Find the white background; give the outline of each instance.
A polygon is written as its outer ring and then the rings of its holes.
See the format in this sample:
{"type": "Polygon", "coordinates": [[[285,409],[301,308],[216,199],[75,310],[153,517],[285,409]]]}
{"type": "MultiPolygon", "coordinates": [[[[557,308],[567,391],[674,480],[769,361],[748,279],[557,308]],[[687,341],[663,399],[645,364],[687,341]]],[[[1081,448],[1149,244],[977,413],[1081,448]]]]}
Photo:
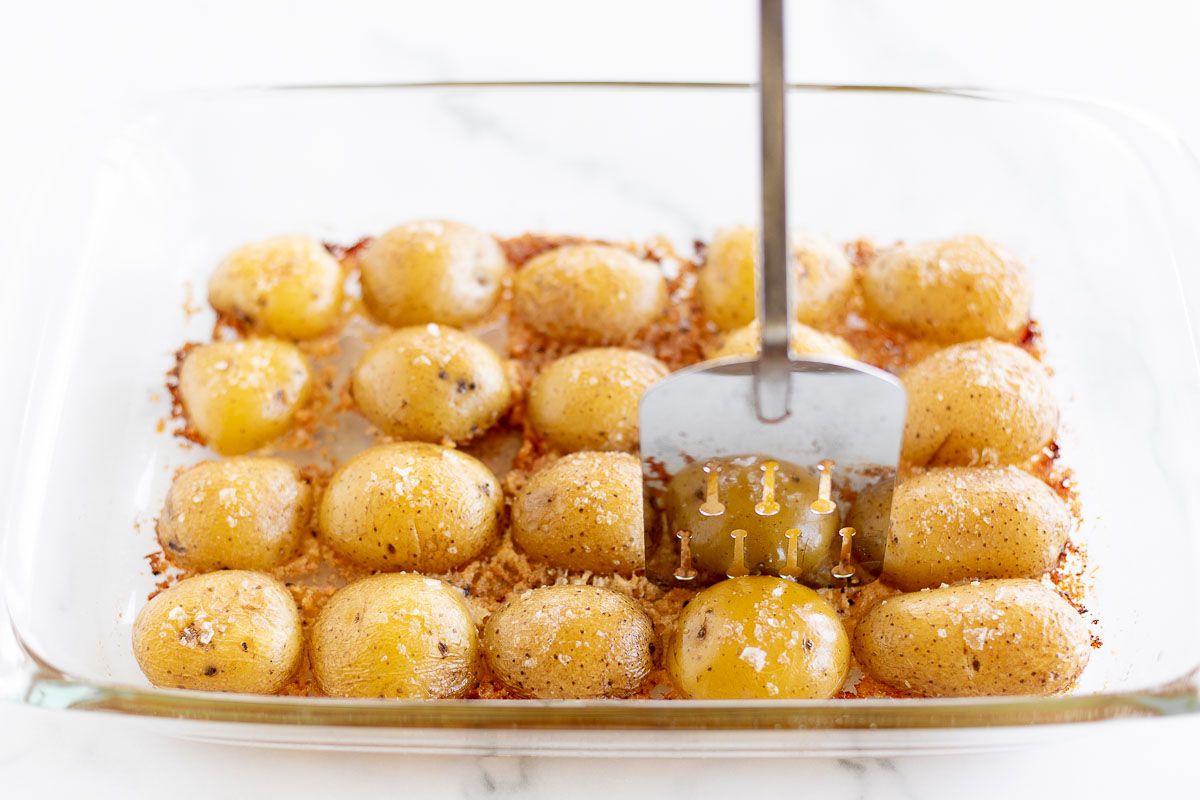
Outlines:
{"type": "MultiPolygon", "coordinates": [[[[128,114],[128,105],[183,88],[250,84],[428,79],[751,79],[755,68],[751,0],[559,2],[330,2],[0,2],[0,314],[19,313],[21,302],[6,289],[15,270],[52,270],[52,264],[12,264],[9,256],[24,229],[22,222],[63,137],[103,135],[128,114]]],[[[1044,796],[1066,791],[1107,796],[1193,791],[1199,722],[1124,723],[1077,730],[1051,747],[980,756],[873,761],[705,762],[672,761],[607,763],[572,760],[416,758],[251,751],[157,739],[128,722],[82,714],[55,714],[0,704],[0,795],[113,797],[283,794],[305,796],[448,793],[450,797],[650,794],[666,797],[771,790],[835,797],[1044,796]]],[[[1011,0],[1003,3],[975,1],[790,0],[789,78],[799,81],[964,84],[1078,93],[1143,108],[1163,118],[1200,150],[1200,5],[1186,0],[1011,0]]],[[[25,366],[17,341],[0,344],[0,487],[6,483],[25,366]]]]}

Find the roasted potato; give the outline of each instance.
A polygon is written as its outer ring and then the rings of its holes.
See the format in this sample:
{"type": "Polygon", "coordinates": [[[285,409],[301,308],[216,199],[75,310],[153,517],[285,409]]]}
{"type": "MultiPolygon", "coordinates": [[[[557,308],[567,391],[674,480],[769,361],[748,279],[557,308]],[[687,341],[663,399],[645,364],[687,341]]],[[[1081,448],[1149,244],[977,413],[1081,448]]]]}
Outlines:
{"type": "Polygon", "coordinates": [[[1046,695],[1066,691],[1074,685],[1089,660],[1090,633],[1079,613],[1057,593],[1032,579],[987,580],[892,597],[873,607],[854,628],[854,654],[865,672],[884,683],[925,696],[940,697],[1003,695],[1046,695]]]}
{"type": "Polygon", "coordinates": [[[895,481],[894,477],[886,477],[863,488],[858,494],[851,506],[845,520],[846,525],[854,528],[856,532],[853,538],[853,556],[857,562],[864,565],[873,573],[878,573],[884,560],[895,481]]]}
{"type": "MultiPolygon", "coordinates": [[[[823,332],[801,323],[793,323],[790,332],[790,343],[792,351],[797,355],[834,356],[858,360],[858,352],[844,339],[836,335],[823,332]]],[[[721,358],[734,356],[755,357],[759,350],[759,333],[757,323],[752,323],[727,334],[719,348],[713,353],[712,358],[721,358]]]]}

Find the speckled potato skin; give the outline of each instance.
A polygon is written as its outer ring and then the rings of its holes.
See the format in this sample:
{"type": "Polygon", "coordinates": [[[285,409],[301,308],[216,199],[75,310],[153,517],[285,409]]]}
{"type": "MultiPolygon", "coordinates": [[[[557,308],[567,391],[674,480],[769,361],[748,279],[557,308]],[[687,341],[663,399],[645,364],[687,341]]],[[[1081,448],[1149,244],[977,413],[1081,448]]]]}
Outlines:
{"type": "MultiPolygon", "coordinates": [[[[833,356],[858,360],[858,352],[844,339],[836,335],[823,332],[802,323],[794,323],[790,332],[790,343],[792,351],[797,355],[833,356]]],[[[734,356],[753,357],[757,355],[759,350],[759,335],[757,323],[751,324],[728,333],[721,345],[713,354],[711,358],[721,358],[734,356]]]]}
{"type": "Polygon", "coordinates": [[[868,311],[882,322],[915,336],[950,343],[990,337],[1010,342],[1018,339],[1027,327],[1032,291],[1028,275],[1023,265],[1000,247],[978,236],[966,236],[958,238],[898,246],[881,252],[864,271],[862,285],[868,311]]]}
{"type": "Polygon", "coordinates": [[[157,524],[157,534],[160,545],[174,564],[191,571],[209,571],[224,569],[266,570],[283,565],[295,557],[309,528],[312,505],[312,488],[293,464],[276,458],[236,457],[224,460],[199,463],[183,472],[173,481],[157,524]]]}
{"type": "Polygon", "coordinates": [[[858,494],[850,508],[845,520],[846,525],[856,530],[853,540],[853,555],[856,561],[877,574],[881,569],[885,554],[895,481],[894,477],[886,477],[863,488],[858,494]]]}
{"type": "Polygon", "coordinates": [[[431,444],[408,442],[375,446],[354,456],[335,473],[322,499],[319,511],[320,536],[339,554],[361,567],[383,571],[411,570],[437,574],[460,566],[478,557],[497,539],[504,500],[497,478],[482,462],[460,451],[431,444]]]}
{"type": "Polygon", "coordinates": [[[683,609],[666,651],[666,667],[675,687],[684,697],[696,699],[828,699],[840,690],[848,671],[850,647],[846,632],[834,609],[813,590],[781,578],[766,576],[745,576],[724,581],[704,589],[683,609]]]}
{"type": "Polygon", "coordinates": [[[314,677],[325,694],[336,697],[423,698],[458,698],[476,685],[481,652],[476,630],[461,590],[440,580],[409,573],[375,575],[358,581],[337,591],[323,607],[310,633],[309,656],[314,677]]]}
{"type": "Polygon", "coordinates": [[[187,354],[180,368],[178,391],[188,421],[207,445],[222,455],[238,455],[260,448],[286,432],[292,425],[298,410],[309,401],[312,390],[312,375],[306,359],[294,345],[277,339],[253,338],[245,340],[218,342],[196,347],[187,354]]]}
{"type": "Polygon", "coordinates": [[[493,349],[477,338],[452,328],[432,324],[404,328],[386,335],[374,344],[355,366],[352,379],[352,393],[357,406],[374,425],[387,435],[402,439],[431,442],[452,441],[465,442],[483,433],[498,421],[511,405],[513,394],[505,364],[493,349]]]}
{"type": "Polygon", "coordinates": [[[514,692],[526,697],[583,699],[628,697],[636,692],[653,668],[656,643],[652,622],[634,600],[613,590],[585,585],[559,585],[534,589],[514,598],[490,616],[483,627],[482,638],[487,661],[494,675],[514,692]]]}
{"type": "Polygon", "coordinates": [[[512,537],[516,546],[532,559],[569,570],[628,576],[645,566],[644,504],[640,461],[628,453],[582,452],[567,455],[533,475],[517,495],[512,504],[512,537]]]}
{"type": "Polygon", "coordinates": [[[533,258],[517,272],[513,286],[513,308],[517,317],[544,335],[559,340],[588,345],[614,344],[623,341],[654,321],[666,308],[667,290],[665,278],[657,266],[622,249],[605,245],[586,244],[561,247],[533,258]]]}
{"type": "Polygon", "coordinates": [[[1073,520],[1065,502],[1040,480],[1014,467],[997,468],[944,468],[906,478],[894,491],[883,577],[891,584],[909,591],[967,579],[1037,577],[1052,569],[1069,536],[1073,520]]]}
{"type": "Polygon", "coordinates": [[[585,450],[602,451],[630,451],[638,446],[638,404],[642,394],[648,387],[668,374],[668,368],[656,359],[641,352],[617,348],[596,348],[575,353],[547,364],[532,382],[528,395],[527,415],[534,429],[553,447],[564,452],[585,450]]]}
{"type": "Polygon", "coordinates": [[[508,266],[504,253],[493,236],[461,223],[444,221],[417,221],[393,228],[371,242],[359,256],[364,303],[375,318],[394,327],[436,323],[461,327],[480,320],[491,311],[499,297],[508,266]]]}
{"type": "Polygon", "coordinates": [[[337,323],[342,305],[344,276],[339,262],[318,242],[306,236],[282,236],[243,246],[229,254],[218,266],[210,278],[208,290],[209,302],[219,313],[248,321],[254,328],[267,334],[289,339],[309,339],[327,332],[337,323]]]}
{"type": "Polygon", "coordinates": [[[156,687],[263,694],[278,693],[292,678],[301,664],[303,648],[300,616],[291,594],[279,581],[259,572],[224,570],[185,579],[152,598],[138,614],[133,627],[133,651],[143,673],[156,687]]]}
{"type": "Polygon", "coordinates": [[[1086,624],[1077,611],[1057,593],[1031,578],[983,581],[888,598],[870,610],[856,626],[853,639],[855,656],[867,674],[892,686],[929,697],[955,697],[1001,695],[1046,695],[1064,692],[1074,685],[1090,658],[1090,638],[1086,624]]]}
{"type": "Polygon", "coordinates": [[[1044,366],[1020,348],[990,339],[951,346],[922,360],[902,376],[908,395],[908,409],[901,457],[912,465],[985,465],[1026,463],[1050,442],[1058,425],[1058,410],[1044,366]]]}

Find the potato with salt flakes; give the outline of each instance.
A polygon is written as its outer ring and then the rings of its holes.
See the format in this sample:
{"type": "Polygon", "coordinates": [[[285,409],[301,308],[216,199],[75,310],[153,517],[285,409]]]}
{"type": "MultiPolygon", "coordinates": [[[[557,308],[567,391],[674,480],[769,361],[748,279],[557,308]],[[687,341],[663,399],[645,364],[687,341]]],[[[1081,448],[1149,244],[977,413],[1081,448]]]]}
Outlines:
{"type": "Polygon", "coordinates": [[[513,286],[513,308],[516,316],[542,334],[554,339],[588,345],[614,344],[623,341],[648,325],[664,312],[667,301],[667,284],[659,267],[622,249],[604,245],[585,244],[560,247],[531,259],[516,274],[513,286]]]}
{"type": "Polygon", "coordinates": [[[500,485],[493,473],[482,462],[460,451],[430,444],[408,442],[375,446],[355,455],[334,473],[319,508],[319,531],[324,540],[340,555],[362,568],[384,571],[412,570],[435,574],[456,568],[476,559],[498,539],[504,500],[500,485]]]}
{"type": "Polygon", "coordinates": [[[191,571],[210,571],[224,568],[262,570],[280,566],[296,557],[304,536],[308,534],[312,503],[312,488],[292,463],[273,458],[236,457],[224,460],[200,463],[184,471],[173,481],[157,524],[157,534],[160,545],[174,564],[191,571]]]}
{"type": "Polygon", "coordinates": [[[1058,425],[1058,410],[1045,368],[1024,350],[991,339],[952,346],[923,359],[904,374],[903,381],[908,393],[908,408],[902,450],[903,459],[913,465],[957,465],[972,466],[1027,463],[1050,442],[1058,425]]]}
{"type": "Polygon", "coordinates": [[[638,447],[638,404],[642,394],[648,387],[668,374],[668,368],[655,358],[637,351],[617,348],[598,348],[578,352],[550,363],[541,370],[530,386],[526,412],[533,429],[554,448],[564,452],[585,450],[602,451],[627,451],[638,447]]]}
{"type": "Polygon", "coordinates": [[[1089,630],[1078,612],[1058,594],[1034,579],[984,580],[979,582],[892,597],[873,607],[854,628],[854,654],[866,673],[891,686],[929,697],[956,697],[1002,695],[1047,695],[1067,691],[1075,684],[1090,658],[1089,630]]]}
{"type": "Polygon", "coordinates": [[[141,670],[155,687],[266,694],[277,693],[293,678],[301,663],[303,653],[301,619],[291,593],[280,583],[266,574],[229,569],[184,579],[153,597],[139,613],[133,625],[133,650],[141,670]]]}
{"type": "Polygon", "coordinates": [[[295,345],[276,339],[253,338],[245,340],[217,342],[196,347],[187,353],[179,370],[178,395],[187,419],[204,443],[222,455],[239,455],[264,446],[287,431],[292,425],[299,410],[310,398],[312,391],[312,375],[305,357],[295,345]]]}
{"type": "Polygon", "coordinates": [[[402,439],[435,442],[447,439],[463,443],[487,431],[510,407],[513,394],[505,362],[480,339],[452,328],[432,324],[401,329],[384,336],[371,347],[354,368],[351,389],[356,404],[368,419],[385,434],[402,439]]]}
{"type": "Polygon", "coordinates": [[[558,698],[580,699],[629,697],[638,690],[654,667],[655,636],[653,624],[634,599],[613,590],[585,585],[556,585],[531,590],[512,599],[489,617],[482,630],[483,647],[491,670],[501,682],[522,696],[541,699],[558,698]]]}
{"type": "Polygon", "coordinates": [[[357,581],[337,591],[322,609],[312,629],[309,644],[309,658],[314,677],[324,694],[336,697],[419,698],[458,698],[476,685],[480,656],[477,633],[461,590],[442,581],[409,573],[376,575],[357,581]]]}
{"type": "MultiPolygon", "coordinates": [[[[790,332],[790,345],[793,352],[797,355],[833,356],[858,360],[858,352],[844,339],[836,335],[823,332],[801,323],[793,323],[790,332]]],[[[752,323],[727,334],[719,348],[712,354],[711,359],[735,356],[753,357],[757,355],[759,350],[759,333],[757,323],[752,323]]]]}
{"type": "Polygon", "coordinates": [[[1041,481],[1014,467],[1000,468],[942,468],[912,476],[901,482],[893,493],[887,546],[883,568],[883,578],[901,589],[912,590],[974,578],[1037,577],[1053,569],[1072,529],[1072,516],[1064,501],[1041,481]]]}
{"type": "Polygon", "coordinates": [[[853,539],[853,556],[857,562],[866,566],[874,573],[878,573],[884,561],[895,482],[895,477],[889,476],[866,486],[856,495],[844,523],[856,530],[853,539]]]}
{"type": "Polygon", "coordinates": [[[514,544],[533,560],[572,570],[608,574],[630,575],[645,564],[642,468],[637,458],[625,453],[601,452],[581,452],[565,456],[532,476],[513,501],[511,530],[514,544]]]}

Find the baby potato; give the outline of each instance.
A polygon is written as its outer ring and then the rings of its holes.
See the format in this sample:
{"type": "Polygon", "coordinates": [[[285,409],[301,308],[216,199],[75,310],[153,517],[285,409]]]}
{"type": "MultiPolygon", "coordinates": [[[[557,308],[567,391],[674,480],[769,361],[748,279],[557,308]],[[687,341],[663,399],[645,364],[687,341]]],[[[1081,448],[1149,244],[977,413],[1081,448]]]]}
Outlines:
{"type": "Polygon", "coordinates": [[[834,609],[812,589],[774,576],[744,576],[723,581],[701,591],[682,611],[666,651],[666,667],[676,690],[689,699],[827,699],[840,690],[848,671],[850,648],[846,632],[834,609]]]}
{"type": "Polygon", "coordinates": [[[480,656],[478,637],[461,589],[442,581],[410,573],[374,575],[337,590],[322,609],[311,631],[309,655],[312,671],[323,693],[337,697],[419,698],[458,698],[476,685],[480,656]]]}
{"type": "Polygon", "coordinates": [[[826,237],[805,231],[793,231],[790,237],[795,263],[795,319],[802,323],[819,324],[836,315],[839,309],[848,301],[853,290],[854,280],[853,269],[842,248],[835,242],[826,237]]]}
{"type": "Polygon", "coordinates": [[[1020,348],[990,339],[953,346],[927,357],[910,369],[902,378],[908,393],[908,410],[902,448],[903,459],[914,465],[962,465],[967,466],[1026,463],[1051,441],[1058,423],[1058,411],[1044,366],[1020,348]]]}
{"type": "Polygon", "coordinates": [[[352,394],[359,408],[372,423],[387,435],[403,439],[436,442],[448,439],[462,443],[489,429],[512,404],[512,390],[504,363],[494,351],[478,338],[454,329],[430,323],[425,326],[404,328],[386,335],[372,346],[355,367],[352,380],[352,394]]]}
{"type": "Polygon", "coordinates": [[[582,452],[567,455],[533,475],[514,500],[512,507],[512,535],[514,543],[532,559],[567,569],[605,574],[617,573],[628,576],[645,564],[642,471],[639,460],[628,453],[582,452]]]}
{"type": "Polygon", "coordinates": [[[280,691],[292,678],[302,662],[302,635],[300,615],[291,594],[281,583],[267,575],[252,571],[231,570],[214,572],[185,579],[154,596],[140,611],[133,626],[133,650],[140,668],[153,685],[166,688],[268,694],[280,691]]]}
{"type": "Polygon", "coordinates": [[[912,590],[972,578],[1037,577],[1053,569],[1070,533],[1073,519],[1064,501],[1040,480],[1014,467],[998,468],[947,468],[932,470],[906,479],[894,490],[883,578],[901,589],[912,590]]]}
{"type": "Polygon", "coordinates": [[[245,340],[216,342],[196,347],[187,354],[179,370],[178,393],[188,421],[207,445],[222,455],[238,455],[259,448],[286,432],[291,426],[299,409],[309,400],[312,390],[312,376],[305,357],[294,345],[275,339],[254,338],[245,340]]]}
{"type": "Polygon", "coordinates": [[[557,585],[530,590],[506,603],[488,618],[481,634],[488,663],[495,676],[513,691],[531,698],[622,698],[634,694],[652,670],[656,645],[653,624],[636,602],[629,597],[609,589],[585,585],[557,585]]]}
{"type": "Polygon", "coordinates": [[[241,247],[231,253],[218,265],[209,282],[209,302],[219,313],[248,321],[254,328],[271,335],[289,339],[310,339],[329,331],[337,321],[341,309],[344,277],[339,262],[318,242],[306,236],[281,236],[241,247]]]}
{"type": "MultiPolygon", "coordinates": [[[[793,323],[790,332],[790,343],[792,351],[797,355],[834,356],[858,360],[858,353],[844,338],[823,332],[802,323],[793,323]]],[[[759,334],[757,322],[727,333],[721,346],[712,355],[713,359],[735,356],[756,357],[759,350],[759,334]]]]}
{"type": "Polygon", "coordinates": [[[589,345],[619,343],[648,325],[665,310],[667,299],[666,280],[657,266],[622,249],[605,245],[585,244],[560,247],[533,258],[517,272],[513,287],[513,307],[517,316],[540,333],[555,339],[589,345]]]}
{"type": "Polygon", "coordinates": [[[865,615],[854,630],[854,654],[865,672],[884,683],[929,697],[953,697],[999,695],[1048,695],[1071,689],[1088,662],[1091,642],[1087,627],[1078,612],[1057,593],[1032,579],[989,580],[897,596],[882,601],[865,615]]]}
{"type": "Polygon", "coordinates": [[[262,570],[278,567],[294,558],[309,527],[312,504],[312,488],[292,463],[273,458],[236,457],[227,460],[203,462],[184,471],[173,481],[157,524],[157,539],[173,563],[187,570],[208,571],[228,568],[262,570]]]}
{"type": "Polygon", "coordinates": [[[361,567],[383,571],[411,570],[429,573],[445,572],[475,559],[497,539],[504,499],[498,480],[482,462],[460,451],[430,444],[405,442],[372,447],[351,458],[333,475],[319,508],[319,529],[323,538],[336,552],[361,567]]]}
{"type": "Polygon", "coordinates": [[[668,368],[655,358],[637,351],[615,348],[598,348],[578,352],[552,362],[543,368],[531,384],[528,397],[527,414],[533,428],[555,448],[567,452],[583,450],[604,451],[628,451],[638,446],[638,405],[641,395],[648,387],[668,374],[668,368]]]}
{"type": "Polygon", "coordinates": [[[857,494],[844,523],[856,530],[853,540],[853,556],[857,562],[866,566],[874,573],[878,573],[884,559],[895,483],[894,477],[887,477],[865,487],[857,494]]]}
{"type": "Polygon", "coordinates": [[[508,267],[506,257],[494,237],[464,224],[446,221],[417,221],[393,228],[371,242],[359,256],[364,301],[371,314],[385,324],[396,327],[424,324],[431,322],[461,327],[479,320],[490,312],[498,299],[508,267]]]}
{"type": "Polygon", "coordinates": [[[965,236],[952,239],[899,246],[883,251],[868,266],[863,275],[863,289],[868,311],[879,320],[914,336],[949,343],[990,337],[1013,342],[1022,335],[1028,323],[1032,289],[1025,267],[1013,256],[998,246],[978,236],[965,236]]]}

